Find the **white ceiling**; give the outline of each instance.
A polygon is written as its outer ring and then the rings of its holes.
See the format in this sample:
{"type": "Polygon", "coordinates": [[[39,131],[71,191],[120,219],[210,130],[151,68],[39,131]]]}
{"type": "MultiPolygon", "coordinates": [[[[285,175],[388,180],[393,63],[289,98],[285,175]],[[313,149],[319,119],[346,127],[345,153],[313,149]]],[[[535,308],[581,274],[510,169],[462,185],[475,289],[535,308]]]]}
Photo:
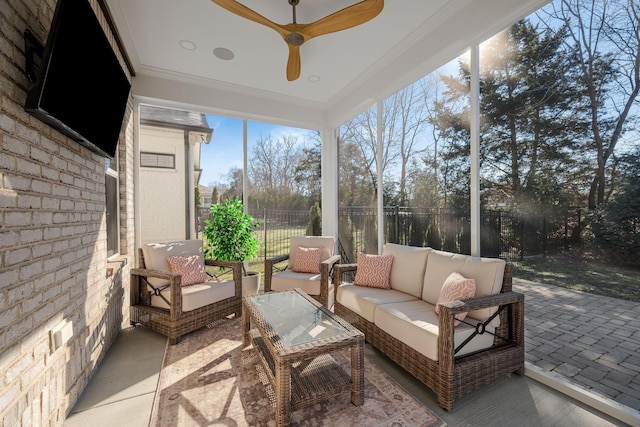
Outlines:
{"type": "MultiPolygon", "coordinates": [[[[301,74],[299,80],[288,82],[285,74],[288,52],[286,43],[274,30],[235,15],[208,0],[106,0],[135,71],[132,91],[137,100],[234,116],[306,127],[322,128],[334,126],[463,53],[471,43],[482,41],[544,4],[548,0],[387,0],[380,15],[360,26],[312,39],[301,47],[301,74]],[[235,54],[232,60],[221,60],[212,53],[215,48],[227,48],[235,54]],[[181,48],[181,41],[192,44],[193,50],[181,48]]],[[[301,0],[297,10],[297,23],[311,22],[358,2],[354,0],[301,0]]],[[[292,9],[287,0],[238,0],[243,4],[275,22],[285,24],[292,22],[292,9]]]]}

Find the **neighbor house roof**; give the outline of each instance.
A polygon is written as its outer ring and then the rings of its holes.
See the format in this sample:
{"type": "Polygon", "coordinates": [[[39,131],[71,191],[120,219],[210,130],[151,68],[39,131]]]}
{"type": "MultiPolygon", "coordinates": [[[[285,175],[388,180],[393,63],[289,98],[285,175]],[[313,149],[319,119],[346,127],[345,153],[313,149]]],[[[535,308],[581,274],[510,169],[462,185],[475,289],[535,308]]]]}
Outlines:
{"type": "Polygon", "coordinates": [[[140,110],[140,120],[141,124],[145,124],[184,129],[203,132],[211,134],[213,129],[209,127],[205,114],[196,112],[171,109],[145,105],[141,105],[140,110]]]}

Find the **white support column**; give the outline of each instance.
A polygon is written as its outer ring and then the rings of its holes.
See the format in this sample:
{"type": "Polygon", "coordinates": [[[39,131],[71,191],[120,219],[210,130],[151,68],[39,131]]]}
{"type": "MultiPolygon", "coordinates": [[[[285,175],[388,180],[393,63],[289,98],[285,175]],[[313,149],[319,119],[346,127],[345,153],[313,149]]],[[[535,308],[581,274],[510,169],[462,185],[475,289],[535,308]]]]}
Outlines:
{"type": "Polygon", "coordinates": [[[481,252],[480,243],[480,179],[479,172],[480,166],[479,155],[480,133],[480,122],[479,118],[480,114],[479,67],[479,45],[475,42],[471,47],[470,70],[470,140],[470,175],[470,214],[471,256],[480,256],[481,252]]]}
{"type": "Polygon", "coordinates": [[[376,105],[377,115],[377,150],[376,154],[377,184],[377,206],[378,242],[378,253],[382,254],[384,242],[384,211],[383,188],[383,173],[382,169],[383,161],[382,157],[383,149],[383,125],[382,121],[383,111],[383,103],[379,100],[376,105]]]}
{"type": "Polygon", "coordinates": [[[195,239],[195,187],[194,170],[195,168],[193,154],[194,144],[191,143],[189,139],[189,132],[185,131],[184,133],[185,141],[184,145],[185,149],[186,167],[186,174],[185,178],[187,182],[187,188],[185,200],[186,204],[185,208],[187,213],[186,236],[187,239],[195,239]]]}
{"type": "Polygon", "coordinates": [[[338,192],[339,185],[338,176],[338,139],[339,133],[338,129],[327,128],[322,131],[321,158],[322,206],[322,231],[323,235],[334,236],[338,239],[338,232],[339,216],[338,211],[339,207],[338,192]]]}
{"type": "Polygon", "coordinates": [[[138,254],[138,250],[141,246],[141,242],[142,238],[141,233],[141,212],[140,189],[140,147],[139,138],[140,132],[139,111],[140,105],[139,101],[134,98],[133,115],[133,185],[134,193],[133,197],[134,209],[134,232],[135,266],[139,266],[138,254]]]}
{"type": "Polygon", "coordinates": [[[245,118],[243,121],[243,177],[242,188],[243,198],[242,202],[245,213],[247,213],[248,207],[249,198],[248,193],[249,189],[248,168],[248,134],[247,129],[248,123],[245,118]]]}

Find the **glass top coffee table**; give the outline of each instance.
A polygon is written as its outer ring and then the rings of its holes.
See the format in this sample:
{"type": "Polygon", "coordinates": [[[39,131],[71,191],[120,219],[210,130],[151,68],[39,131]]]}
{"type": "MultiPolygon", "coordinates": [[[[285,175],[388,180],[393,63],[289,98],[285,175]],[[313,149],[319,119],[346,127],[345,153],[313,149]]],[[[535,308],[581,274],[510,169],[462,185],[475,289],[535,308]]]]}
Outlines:
{"type": "Polygon", "coordinates": [[[291,412],[305,406],[311,405],[350,390],[352,403],[358,407],[364,403],[364,334],[337,316],[299,289],[272,293],[243,297],[242,314],[243,345],[253,344],[275,392],[276,404],[276,421],[278,425],[289,425],[291,412]],[[351,349],[351,370],[350,375],[343,370],[329,354],[347,348],[351,349]]]}

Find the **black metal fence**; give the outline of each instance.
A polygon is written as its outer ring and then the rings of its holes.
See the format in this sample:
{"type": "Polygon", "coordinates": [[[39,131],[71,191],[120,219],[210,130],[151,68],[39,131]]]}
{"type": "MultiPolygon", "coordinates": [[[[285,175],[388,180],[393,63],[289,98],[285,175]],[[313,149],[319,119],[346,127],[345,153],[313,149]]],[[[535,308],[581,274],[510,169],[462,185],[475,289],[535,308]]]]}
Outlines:
{"type": "MultiPolygon", "coordinates": [[[[531,211],[498,209],[481,211],[480,243],[482,256],[497,257],[510,261],[518,260],[530,255],[544,255],[568,249],[571,244],[577,242],[582,224],[582,208],[562,209],[531,211]]],[[[417,246],[425,246],[457,253],[469,254],[471,245],[470,212],[452,209],[427,208],[384,207],[384,238],[386,242],[417,246]]],[[[264,258],[289,253],[289,237],[305,234],[309,220],[309,210],[285,210],[265,209],[248,213],[261,222],[259,235],[262,242],[259,257],[264,258]]],[[[375,207],[346,207],[339,210],[339,246],[344,262],[355,262],[357,252],[377,253],[378,226],[375,207]]],[[[202,226],[205,222],[209,212],[203,212],[199,221],[202,226]]]]}
{"type": "Polygon", "coordinates": [[[259,211],[251,211],[248,213],[255,218],[261,220],[261,239],[263,244],[260,246],[259,257],[266,258],[289,253],[289,238],[292,236],[305,235],[307,226],[309,222],[309,210],[290,210],[264,209],[259,211]]]}

